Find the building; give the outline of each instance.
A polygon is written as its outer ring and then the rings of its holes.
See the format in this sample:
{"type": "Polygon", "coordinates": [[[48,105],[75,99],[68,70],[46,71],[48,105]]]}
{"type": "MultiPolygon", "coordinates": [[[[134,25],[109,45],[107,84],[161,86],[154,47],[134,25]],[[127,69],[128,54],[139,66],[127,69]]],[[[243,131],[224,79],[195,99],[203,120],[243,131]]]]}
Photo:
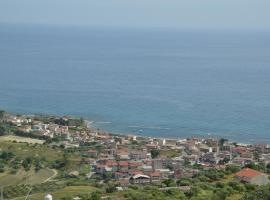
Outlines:
{"type": "Polygon", "coordinates": [[[160,171],[155,171],[150,174],[151,182],[152,183],[159,183],[161,180],[161,175],[160,171]]]}
{"type": "Polygon", "coordinates": [[[147,152],[145,151],[131,151],[130,154],[130,158],[134,160],[142,160],[147,158],[147,152]]]}
{"type": "Polygon", "coordinates": [[[133,184],[149,184],[150,182],[150,177],[146,175],[140,174],[136,174],[138,175],[135,175],[130,178],[130,182],[133,184]]]}
{"type": "Polygon", "coordinates": [[[269,177],[268,175],[252,169],[248,168],[247,168],[242,169],[242,170],[235,174],[235,178],[240,181],[243,182],[258,185],[265,185],[270,183],[269,177]]]}
{"type": "Polygon", "coordinates": [[[95,150],[89,150],[84,153],[87,157],[97,158],[96,157],[98,156],[98,152],[95,150]]]}

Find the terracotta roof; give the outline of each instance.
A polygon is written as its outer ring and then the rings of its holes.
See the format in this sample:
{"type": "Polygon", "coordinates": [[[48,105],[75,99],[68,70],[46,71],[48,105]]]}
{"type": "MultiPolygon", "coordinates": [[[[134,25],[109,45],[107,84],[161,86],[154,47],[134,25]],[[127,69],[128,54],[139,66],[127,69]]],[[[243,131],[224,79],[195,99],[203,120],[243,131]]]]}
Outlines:
{"type": "Polygon", "coordinates": [[[127,178],[122,178],[121,180],[120,178],[118,182],[121,184],[129,184],[129,179],[127,178]]]}
{"type": "Polygon", "coordinates": [[[101,164],[97,164],[96,167],[97,168],[105,168],[106,166],[101,164]]]}
{"type": "Polygon", "coordinates": [[[233,152],[242,153],[247,151],[247,148],[245,147],[234,147],[233,150],[233,152]]]}
{"type": "Polygon", "coordinates": [[[126,161],[121,161],[118,163],[120,167],[128,167],[129,165],[130,164],[126,161]]]}
{"type": "Polygon", "coordinates": [[[117,162],[111,160],[107,160],[109,161],[106,161],[106,165],[109,166],[114,167],[112,166],[117,166],[117,162]]]}
{"type": "Polygon", "coordinates": [[[120,176],[125,174],[121,172],[116,172],[113,174],[117,175],[121,175],[120,176]]]}
{"type": "Polygon", "coordinates": [[[144,173],[140,170],[134,169],[136,170],[129,170],[129,173],[133,175],[142,174],[144,173]]]}
{"type": "Polygon", "coordinates": [[[129,162],[129,166],[136,167],[141,166],[143,164],[140,162],[129,162]]]}
{"type": "Polygon", "coordinates": [[[151,172],[150,177],[157,177],[161,176],[161,175],[160,171],[156,171],[152,173],[151,172]]]}
{"type": "Polygon", "coordinates": [[[258,176],[265,175],[265,174],[255,170],[249,168],[245,168],[243,169],[237,173],[236,172],[235,176],[240,177],[246,177],[250,178],[258,176]]]}

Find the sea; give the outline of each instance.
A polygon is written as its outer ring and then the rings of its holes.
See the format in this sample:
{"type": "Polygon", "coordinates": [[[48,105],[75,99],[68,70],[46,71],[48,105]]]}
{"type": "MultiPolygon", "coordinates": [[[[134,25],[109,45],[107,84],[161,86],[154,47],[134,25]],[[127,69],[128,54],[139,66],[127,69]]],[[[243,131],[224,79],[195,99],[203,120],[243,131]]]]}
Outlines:
{"type": "Polygon", "coordinates": [[[154,28],[136,29],[104,27],[72,27],[65,26],[0,24],[0,108],[10,112],[26,114],[41,113],[59,115],[70,115],[87,119],[93,121],[93,127],[114,133],[131,134],[164,138],[208,137],[225,138],[235,141],[246,143],[270,143],[270,32],[262,31],[204,30],[179,30],[154,28]]]}

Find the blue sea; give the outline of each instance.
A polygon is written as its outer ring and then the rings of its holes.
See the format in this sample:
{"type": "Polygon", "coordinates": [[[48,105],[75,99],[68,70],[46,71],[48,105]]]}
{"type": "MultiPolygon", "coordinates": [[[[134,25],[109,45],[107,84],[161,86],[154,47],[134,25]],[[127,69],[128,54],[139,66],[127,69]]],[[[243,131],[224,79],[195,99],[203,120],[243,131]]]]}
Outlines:
{"type": "Polygon", "coordinates": [[[180,138],[194,136],[209,137],[223,137],[242,142],[270,142],[270,34],[265,32],[240,31],[172,30],[150,29],[146,30],[115,28],[89,27],[69,27],[17,25],[0,24],[0,108],[15,113],[40,113],[81,116],[94,121],[93,126],[116,133],[136,134],[159,137],[167,137],[180,138]]]}

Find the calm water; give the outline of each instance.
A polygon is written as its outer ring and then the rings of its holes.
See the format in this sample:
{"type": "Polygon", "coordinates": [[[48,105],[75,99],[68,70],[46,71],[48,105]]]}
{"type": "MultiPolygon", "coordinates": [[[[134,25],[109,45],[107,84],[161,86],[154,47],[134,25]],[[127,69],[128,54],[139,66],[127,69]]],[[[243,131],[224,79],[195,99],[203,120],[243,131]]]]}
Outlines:
{"type": "Polygon", "coordinates": [[[270,34],[260,33],[166,31],[154,30],[122,30],[74,28],[16,26],[0,25],[0,108],[14,112],[31,113],[70,114],[77,116],[83,116],[95,121],[94,125],[114,132],[129,133],[165,137],[184,137],[192,135],[216,135],[244,142],[270,141],[270,34]]]}

